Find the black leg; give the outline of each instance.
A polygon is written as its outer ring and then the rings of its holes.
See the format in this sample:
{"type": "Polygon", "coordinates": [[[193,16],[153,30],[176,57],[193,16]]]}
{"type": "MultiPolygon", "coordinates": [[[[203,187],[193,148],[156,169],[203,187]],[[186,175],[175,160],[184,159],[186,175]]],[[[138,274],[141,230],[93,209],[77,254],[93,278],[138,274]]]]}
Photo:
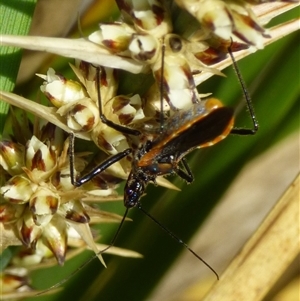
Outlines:
{"type": "Polygon", "coordinates": [[[247,106],[253,125],[253,129],[241,128],[233,128],[230,133],[232,134],[243,135],[255,135],[258,130],[258,123],[255,114],[254,109],[251,98],[249,94],[244,81],[240,72],[239,71],[238,67],[233,55],[230,47],[229,46],[228,51],[233,63],[233,67],[240,83],[242,90],[247,106]]]}
{"type": "Polygon", "coordinates": [[[129,148],[119,153],[108,158],[95,168],[87,174],[82,177],[78,179],[76,179],[75,171],[75,167],[74,146],[74,133],[71,133],[70,136],[69,154],[70,166],[70,174],[72,185],[78,187],[89,181],[97,175],[99,174],[106,169],[111,165],[125,157],[131,153],[133,149],[129,148]]]}
{"type": "Polygon", "coordinates": [[[188,183],[192,183],[194,179],[194,177],[189,167],[185,157],[183,158],[182,158],[181,162],[184,168],[184,170],[179,168],[176,168],[175,171],[179,177],[180,177],[186,181],[188,183]]]}

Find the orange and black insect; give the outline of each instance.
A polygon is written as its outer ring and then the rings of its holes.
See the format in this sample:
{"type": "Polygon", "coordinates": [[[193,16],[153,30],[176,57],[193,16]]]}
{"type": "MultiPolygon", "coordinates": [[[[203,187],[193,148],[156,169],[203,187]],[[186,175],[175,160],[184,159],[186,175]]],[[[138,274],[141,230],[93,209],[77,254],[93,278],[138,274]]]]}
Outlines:
{"type": "MultiPolygon", "coordinates": [[[[148,140],[137,149],[129,148],[115,155],[111,156],[87,174],[77,180],[74,171],[74,135],[70,135],[70,160],[72,184],[77,187],[82,185],[90,180],[110,166],[128,155],[132,154],[132,163],[131,170],[124,189],[124,203],[126,210],[122,221],[109,247],[113,245],[130,208],[137,207],[168,233],[172,237],[187,248],[191,253],[204,263],[218,276],[216,272],[201,258],[174,234],[143,209],[141,205],[140,200],[149,182],[155,183],[157,176],[173,174],[176,174],[190,184],[194,178],[186,160],[185,156],[196,148],[207,147],[213,145],[223,139],[229,134],[248,135],[255,134],[258,128],[258,126],[250,98],[239,73],[233,57],[232,57],[235,69],[239,78],[251,117],[253,124],[253,129],[233,128],[234,120],[234,112],[233,108],[223,106],[219,100],[212,98],[205,101],[194,104],[190,109],[177,111],[165,121],[161,118],[162,123],[159,130],[159,134],[154,140],[148,140]]],[[[109,120],[104,116],[102,108],[100,90],[99,85],[97,88],[98,92],[99,108],[101,121],[116,130],[128,135],[138,136],[142,134],[139,130],[126,127],[115,123],[109,120]]],[[[96,82],[99,83],[99,72],[97,72],[97,77],[96,82]]],[[[99,252],[103,253],[107,248],[99,252]]],[[[230,55],[232,55],[229,48],[230,55]]]]}

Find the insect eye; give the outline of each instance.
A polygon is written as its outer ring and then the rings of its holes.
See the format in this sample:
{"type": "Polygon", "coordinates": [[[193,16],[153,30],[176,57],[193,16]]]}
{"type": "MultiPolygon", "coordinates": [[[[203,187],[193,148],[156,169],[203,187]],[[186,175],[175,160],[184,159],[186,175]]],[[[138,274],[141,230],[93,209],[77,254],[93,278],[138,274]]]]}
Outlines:
{"type": "Polygon", "coordinates": [[[153,174],[157,174],[160,170],[158,164],[152,164],[148,166],[146,166],[148,167],[144,169],[147,170],[147,171],[152,173],[153,174]]]}

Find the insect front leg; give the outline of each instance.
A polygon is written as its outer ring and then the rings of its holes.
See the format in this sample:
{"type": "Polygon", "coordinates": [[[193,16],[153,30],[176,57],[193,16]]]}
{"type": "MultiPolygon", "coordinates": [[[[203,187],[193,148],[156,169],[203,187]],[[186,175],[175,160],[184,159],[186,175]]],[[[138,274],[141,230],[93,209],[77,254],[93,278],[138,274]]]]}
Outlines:
{"type": "Polygon", "coordinates": [[[108,158],[88,173],[82,177],[78,179],[76,179],[75,170],[75,164],[74,147],[74,143],[75,139],[74,132],[70,134],[69,154],[70,168],[70,172],[71,182],[73,186],[78,187],[84,184],[92,179],[113,164],[117,162],[131,153],[133,149],[129,148],[119,153],[108,158]]]}

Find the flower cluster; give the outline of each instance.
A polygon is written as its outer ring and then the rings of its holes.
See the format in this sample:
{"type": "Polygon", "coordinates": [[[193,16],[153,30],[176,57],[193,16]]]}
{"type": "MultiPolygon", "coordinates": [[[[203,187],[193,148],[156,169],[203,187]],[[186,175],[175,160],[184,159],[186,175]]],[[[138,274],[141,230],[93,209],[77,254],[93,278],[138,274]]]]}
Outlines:
{"type": "Polygon", "coordinates": [[[267,32],[259,23],[255,15],[252,11],[250,6],[246,2],[248,1],[233,1],[211,0],[202,0],[198,1],[192,0],[176,0],[177,4],[184,8],[198,20],[202,26],[203,30],[209,35],[214,35],[222,39],[227,40],[234,36],[247,44],[256,46],[258,48],[263,48],[263,38],[268,36],[267,32]]]}
{"type": "MultiPolygon", "coordinates": [[[[60,265],[64,263],[69,247],[79,247],[83,250],[86,245],[97,254],[100,249],[94,241],[94,234],[89,226],[94,223],[118,222],[122,219],[117,215],[102,211],[89,205],[85,200],[89,198],[98,201],[118,198],[115,191],[116,185],[120,180],[108,172],[79,188],[74,189],[70,179],[70,169],[68,151],[69,140],[65,136],[62,130],[49,123],[34,130],[35,135],[27,138],[25,133],[22,129],[21,124],[15,119],[13,128],[22,132],[25,144],[19,143],[13,140],[3,139],[0,143],[1,192],[0,211],[2,250],[11,245],[24,245],[23,249],[13,257],[11,264],[18,267],[26,267],[40,264],[54,256],[60,265]]],[[[4,289],[10,290],[14,285],[22,287],[28,282],[24,281],[26,273],[21,269],[16,270],[9,267],[1,276],[4,289]]],[[[87,163],[81,155],[75,155],[75,174],[83,172],[87,163]]],[[[119,255],[132,256],[136,254],[125,251],[118,251],[119,255]]],[[[102,257],[98,254],[99,259],[104,263],[102,257]]]]}
{"type": "Polygon", "coordinates": [[[186,109],[200,100],[193,78],[193,71],[220,74],[220,71],[211,67],[216,63],[224,59],[228,53],[228,46],[233,51],[238,51],[252,46],[263,48],[264,38],[268,37],[268,33],[259,23],[249,4],[241,1],[227,1],[215,0],[211,1],[201,0],[179,0],[175,2],[194,16],[199,23],[193,23],[193,32],[189,28],[181,30],[180,34],[173,33],[173,26],[170,13],[171,9],[170,4],[165,1],[142,1],[138,3],[133,1],[117,0],[117,4],[123,15],[124,22],[118,22],[106,24],[100,24],[100,30],[93,33],[88,37],[90,41],[102,46],[116,56],[131,58],[143,65],[143,71],[152,70],[157,86],[163,85],[163,96],[171,110],[186,109]]]}
{"type": "MultiPolygon", "coordinates": [[[[19,239],[24,245],[33,249],[40,249],[41,259],[47,248],[51,250],[61,265],[64,261],[67,245],[68,230],[71,222],[82,223],[89,223],[88,205],[84,204],[81,199],[90,193],[83,187],[75,190],[70,180],[70,169],[68,155],[68,140],[64,141],[64,136],[61,130],[48,123],[40,131],[39,138],[34,135],[24,145],[8,140],[2,140],[0,144],[1,166],[3,171],[1,178],[1,216],[1,222],[17,233],[19,239]]],[[[114,185],[108,185],[105,189],[95,181],[93,185],[94,194],[101,195],[114,195],[114,185]]],[[[82,171],[86,165],[82,158],[76,158],[76,171],[82,171]]],[[[93,190],[90,184],[89,189],[93,190]]]]}
{"type": "MultiPolygon", "coordinates": [[[[163,92],[164,100],[170,108],[174,111],[178,109],[185,109],[189,107],[200,100],[194,82],[190,64],[188,60],[192,55],[187,55],[190,51],[189,43],[180,36],[176,34],[172,33],[173,29],[170,14],[165,2],[161,1],[143,1],[143,5],[128,1],[119,0],[117,3],[127,23],[122,23],[100,24],[100,30],[93,33],[89,36],[89,40],[104,47],[112,53],[118,56],[132,58],[143,66],[144,71],[150,70],[152,71],[158,87],[163,85],[163,92]]],[[[218,73],[214,69],[206,67],[199,62],[197,65],[198,70],[218,73]]]]}
{"type": "MultiPolygon", "coordinates": [[[[142,100],[138,94],[132,95],[116,95],[117,87],[116,70],[101,67],[97,68],[90,64],[78,60],[77,66],[71,66],[73,70],[80,82],[67,79],[50,68],[47,75],[38,75],[45,80],[40,89],[57,109],[56,113],[63,117],[65,123],[72,132],[77,133],[85,133],[87,138],[94,141],[99,148],[110,155],[114,155],[123,150],[130,147],[127,137],[123,134],[100,121],[100,108],[106,118],[117,124],[132,126],[137,123],[143,123],[145,116],[142,107],[142,100]]],[[[112,172],[122,178],[126,178],[129,166],[125,159],[121,163],[117,163],[111,168],[112,172]]]]}

